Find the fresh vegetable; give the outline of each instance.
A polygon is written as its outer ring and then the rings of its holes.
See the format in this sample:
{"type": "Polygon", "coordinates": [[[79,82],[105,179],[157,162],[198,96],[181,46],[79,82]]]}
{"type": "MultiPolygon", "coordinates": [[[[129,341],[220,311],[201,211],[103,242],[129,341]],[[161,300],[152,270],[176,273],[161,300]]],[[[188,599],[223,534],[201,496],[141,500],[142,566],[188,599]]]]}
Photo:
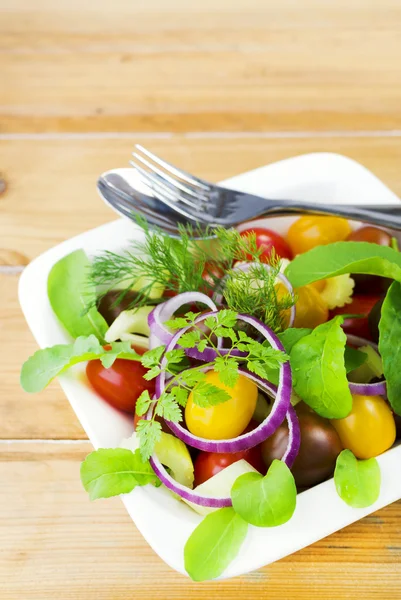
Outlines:
{"type": "Polygon", "coordinates": [[[381,478],[380,468],[376,459],[372,458],[368,460],[357,460],[350,450],[346,449],[338,456],[334,477],[334,481],[338,495],[350,506],[354,508],[364,508],[370,506],[378,500],[380,492],[381,478]]]}
{"type": "Polygon", "coordinates": [[[344,448],[351,450],[356,457],[362,459],[368,459],[379,455],[391,447],[395,441],[396,435],[395,423],[391,410],[383,398],[379,396],[366,396],[354,394],[352,398],[352,409],[349,415],[342,419],[334,419],[331,421],[336,430],[339,435],[344,448]]]}
{"type": "Polygon", "coordinates": [[[401,336],[401,286],[399,282],[394,282],[389,289],[381,309],[381,316],[379,324],[380,337],[379,342],[379,349],[383,362],[383,368],[385,377],[387,384],[387,391],[388,399],[395,413],[401,415],[401,346],[400,342],[401,336]]]}
{"type": "MultiPolygon", "coordinates": [[[[344,447],[335,429],[328,419],[319,416],[303,403],[299,403],[295,408],[299,422],[301,443],[299,451],[291,470],[298,488],[306,488],[320,483],[333,476],[337,457],[344,447]]],[[[273,461],[281,457],[288,443],[288,426],[286,422],[277,429],[275,433],[264,441],[261,446],[262,455],[267,469],[273,461]]]]}
{"type": "Polygon", "coordinates": [[[117,290],[111,290],[102,295],[98,304],[98,310],[105,319],[108,325],[110,326],[120,314],[131,306],[135,306],[137,302],[138,296],[136,292],[130,291],[126,292],[123,298],[121,298],[121,292],[117,290]]]}
{"type": "Polygon", "coordinates": [[[349,380],[356,383],[370,383],[373,379],[382,377],[383,373],[383,366],[381,357],[375,349],[368,345],[359,348],[358,353],[364,355],[366,357],[363,363],[349,373],[349,380]]]}
{"type": "Polygon", "coordinates": [[[120,313],[119,315],[106,332],[105,339],[108,342],[112,342],[121,339],[121,336],[127,333],[133,333],[148,336],[150,335],[150,331],[148,323],[148,314],[155,308],[152,306],[144,306],[137,309],[126,310],[120,313]]]}
{"type": "Polygon", "coordinates": [[[341,327],[343,317],[339,316],[315,328],[311,334],[300,339],[293,347],[290,353],[290,359],[293,376],[295,391],[307,404],[321,416],[329,418],[339,418],[347,416],[351,412],[352,398],[348,386],[344,361],[344,353],[346,341],[346,337],[341,327]]]}
{"type": "MultiPolygon", "coordinates": [[[[292,253],[288,244],[282,236],[272,230],[258,227],[244,230],[240,234],[242,238],[247,239],[252,232],[256,237],[256,245],[259,250],[261,250],[260,258],[261,262],[269,263],[272,256],[272,254],[281,258],[292,259],[292,253]]],[[[253,260],[252,254],[248,254],[246,258],[249,260],[253,260]]]]}
{"type": "Polygon", "coordinates": [[[296,312],[293,326],[296,328],[315,328],[328,320],[329,312],[327,303],[323,300],[321,295],[311,286],[303,286],[305,287],[296,288],[295,292],[297,299],[295,307],[296,312]]]}
{"type": "MultiPolygon", "coordinates": [[[[324,280],[324,285],[320,293],[321,298],[326,304],[329,309],[333,309],[337,307],[343,307],[350,304],[352,301],[352,297],[355,285],[354,279],[348,274],[341,275],[324,280]]],[[[316,286],[317,282],[310,284],[310,286],[316,286]]]]}
{"type": "Polygon", "coordinates": [[[186,424],[190,432],[197,436],[207,439],[217,440],[237,437],[242,433],[249,423],[255,410],[258,393],[258,388],[251,380],[241,374],[234,386],[224,385],[220,380],[219,372],[211,371],[206,374],[205,379],[197,385],[189,395],[185,410],[185,416],[186,424]],[[217,405],[204,407],[195,403],[198,385],[202,386],[204,382],[226,391],[230,399],[217,405]]]}
{"type": "MultiPolygon", "coordinates": [[[[349,234],[351,230],[350,226],[347,220],[342,218],[321,216],[303,216],[296,220],[290,227],[287,234],[287,240],[294,255],[304,253],[314,248],[340,241],[345,240],[349,234]]],[[[305,284],[296,284],[300,286],[305,284]]]]}
{"type": "Polygon", "coordinates": [[[247,533],[248,525],[232,508],[223,508],[204,518],[202,522],[196,527],[187,541],[184,550],[185,569],[194,581],[202,581],[216,578],[222,574],[238,553],[247,533]]]}
{"type": "MultiPolygon", "coordinates": [[[[384,230],[373,226],[364,226],[352,232],[348,237],[348,241],[359,241],[377,244],[383,246],[392,247],[392,238],[390,234],[384,230]]],[[[355,293],[371,293],[386,292],[391,283],[391,279],[376,276],[372,275],[354,274],[353,277],[355,281],[355,293]]]]}
{"type": "Polygon", "coordinates": [[[94,334],[87,337],[82,336],[77,338],[72,344],[57,345],[36,351],[22,366],[20,381],[21,385],[26,392],[35,393],[43,390],[55,377],[60,375],[76,364],[90,360],[99,359],[101,364],[106,368],[111,367],[117,358],[121,358],[136,362],[141,360],[140,354],[127,342],[115,342],[103,348],[94,334]]]}
{"type": "Polygon", "coordinates": [[[356,315],[354,316],[345,316],[343,323],[343,328],[346,333],[366,338],[370,338],[370,331],[368,321],[368,316],[378,299],[378,295],[355,295],[352,299],[351,303],[343,307],[336,308],[330,312],[330,319],[338,315],[356,315]]]}
{"type": "Polygon", "coordinates": [[[258,527],[275,527],[283,524],[291,518],[296,508],[296,497],[297,493],[293,475],[285,463],[278,460],[274,460],[265,476],[255,473],[244,474],[237,479],[232,488],[231,495],[234,510],[247,522],[258,527]]]}
{"type": "Polygon", "coordinates": [[[107,328],[107,324],[105,320],[95,307],[96,295],[95,286],[88,284],[87,279],[87,272],[90,266],[90,262],[83,250],[77,250],[58,261],[52,268],[49,274],[47,284],[48,297],[53,311],[61,323],[72,337],[95,335],[98,340],[103,341],[107,328]]]}

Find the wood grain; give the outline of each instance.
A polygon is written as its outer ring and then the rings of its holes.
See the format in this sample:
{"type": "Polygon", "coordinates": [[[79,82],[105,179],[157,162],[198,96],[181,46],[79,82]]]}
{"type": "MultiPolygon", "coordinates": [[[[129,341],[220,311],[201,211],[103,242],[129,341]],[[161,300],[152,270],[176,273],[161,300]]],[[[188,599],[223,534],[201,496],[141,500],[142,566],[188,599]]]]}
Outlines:
{"type": "Polygon", "coordinates": [[[0,448],[0,469],[5,483],[0,499],[0,530],[3,558],[0,562],[0,597],[9,600],[24,598],[43,600],[51,599],[122,600],[130,597],[185,600],[189,597],[215,599],[255,598],[295,600],[308,600],[313,596],[321,600],[343,600],[352,598],[363,600],[399,600],[401,596],[401,504],[397,503],[286,559],[246,576],[219,583],[190,584],[189,580],[171,570],[156,556],[137,531],[118,498],[90,503],[79,482],[79,463],[91,449],[89,443],[69,444],[2,444],[0,448]]]}
{"type": "Polygon", "coordinates": [[[0,131],[227,131],[356,130],[401,129],[401,69],[401,4],[396,0],[379,2],[306,0],[300,3],[289,0],[238,0],[234,3],[227,0],[196,2],[154,0],[130,2],[121,0],[112,3],[102,0],[93,5],[76,0],[40,1],[33,6],[23,0],[2,0],[0,7],[0,67],[3,82],[0,106],[0,131]]]}

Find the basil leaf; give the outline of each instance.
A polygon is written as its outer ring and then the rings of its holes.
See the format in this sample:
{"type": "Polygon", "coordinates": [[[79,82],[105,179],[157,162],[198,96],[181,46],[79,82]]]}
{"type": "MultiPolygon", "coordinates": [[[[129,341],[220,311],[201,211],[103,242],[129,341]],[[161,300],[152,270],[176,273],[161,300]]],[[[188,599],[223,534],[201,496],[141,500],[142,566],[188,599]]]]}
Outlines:
{"type": "Polygon", "coordinates": [[[110,367],[117,358],[121,358],[140,361],[141,357],[131,347],[130,342],[114,342],[108,345],[109,350],[105,350],[98,340],[93,334],[88,337],[81,336],[76,339],[74,343],[63,345],[56,345],[52,347],[39,350],[32,355],[23,365],[21,370],[20,381],[22,387],[26,392],[33,393],[43,390],[54,378],[73,366],[81,362],[96,359],[100,359],[106,368],[110,367]]]}
{"type": "Polygon", "coordinates": [[[293,475],[287,466],[281,461],[274,459],[266,475],[262,476],[258,473],[247,473],[237,478],[231,490],[231,496],[234,510],[247,522],[257,527],[275,527],[283,524],[291,518],[295,510],[297,491],[293,475]]]}
{"type": "Polygon", "coordinates": [[[352,371],[358,368],[367,361],[367,355],[365,352],[357,350],[351,347],[347,346],[345,348],[344,357],[345,367],[347,374],[352,371]]]}
{"type": "Polygon", "coordinates": [[[387,293],[381,309],[381,316],[379,324],[379,350],[383,363],[383,370],[387,385],[387,393],[388,399],[394,411],[401,416],[401,346],[400,342],[401,336],[401,284],[395,281],[390,287],[387,293]]]}
{"type": "Polygon", "coordinates": [[[84,251],[77,250],[59,260],[52,268],[49,274],[47,284],[48,295],[51,306],[58,319],[72,337],[95,335],[99,340],[103,341],[108,326],[105,320],[95,307],[96,295],[95,286],[90,284],[87,277],[90,263],[84,251]]]}
{"type": "Polygon", "coordinates": [[[148,461],[142,461],[139,449],[134,452],[130,450],[119,448],[113,449],[100,449],[89,454],[82,463],[80,472],[82,484],[88,493],[91,500],[110,497],[131,492],[137,486],[142,486],[150,483],[157,484],[157,478],[153,470],[148,461]]]}
{"type": "Polygon", "coordinates": [[[203,581],[213,579],[222,574],[238,553],[247,533],[248,525],[232,508],[221,508],[205,517],[192,533],[185,544],[184,553],[185,569],[193,581],[203,581]]]}
{"type": "Polygon", "coordinates": [[[334,481],[338,495],[350,506],[354,508],[364,508],[370,506],[377,501],[380,493],[381,479],[381,474],[379,464],[375,458],[371,458],[367,460],[358,460],[350,450],[343,450],[337,458],[334,476],[334,481]]]}
{"type": "Polygon", "coordinates": [[[284,272],[294,287],[300,287],[318,280],[332,277],[346,273],[359,273],[376,275],[395,279],[401,282],[401,254],[391,248],[367,242],[338,242],[317,247],[303,254],[298,255],[288,266],[284,272]]]}
{"type": "Polygon", "coordinates": [[[323,417],[332,418],[342,418],[348,415],[352,407],[352,397],[349,389],[344,361],[344,355],[346,340],[346,336],[341,327],[343,316],[337,316],[332,320],[315,328],[311,334],[303,338],[293,346],[290,355],[290,361],[292,369],[294,387],[297,394],[316,412],[323,417]]]}

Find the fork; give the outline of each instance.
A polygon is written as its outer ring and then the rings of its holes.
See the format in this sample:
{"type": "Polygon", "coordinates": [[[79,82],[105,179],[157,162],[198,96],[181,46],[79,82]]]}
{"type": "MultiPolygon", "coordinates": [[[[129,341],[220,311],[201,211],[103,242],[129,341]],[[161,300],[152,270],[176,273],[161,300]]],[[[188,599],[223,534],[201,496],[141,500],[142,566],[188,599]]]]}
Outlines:
{"type": "Polygon", "coordinates": [[[174,220],[173,213],[181,223],[195,224],[204,228],[211,226],[235,227],[244,222],[263,217],[294,214],[313,214],[338,216],[395,229],[401,230],[401,204],[356,206],[348,205],[331,205],[317,204],[305,201],[274,200],[239,191],[233,190],[207,182],[178,168],[157,156],[140,145],[136,145],[130,163],[137,171],[146,185],[150,188],[155,199],[159,200],[169,210],[168,215],[170,223],[174,220]]]}

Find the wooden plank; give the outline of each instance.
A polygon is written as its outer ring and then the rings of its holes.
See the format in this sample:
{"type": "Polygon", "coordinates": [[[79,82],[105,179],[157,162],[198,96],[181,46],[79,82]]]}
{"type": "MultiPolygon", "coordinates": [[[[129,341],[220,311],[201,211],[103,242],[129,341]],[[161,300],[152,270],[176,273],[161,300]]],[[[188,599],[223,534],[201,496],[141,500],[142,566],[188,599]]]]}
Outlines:
{"type": "Polygon", "coordinates": [[[401,69],[400,3],[396,0],[366,3],[362,0],[330,2],[284,0],[280,2],[257,0],[220,1],[217,10],[213,0],[200,3],[189,3],[182,0],[137,2],[99,0],[95,6],[75,0],[60,0],[57,4],[42,0],[33,7],[24,0],[2,0],[0,11],[0,66],[3,82],[0,107],[0,131],[239,131],[400,129],[401,69]]]}
{"type": "Polygon", "coordinates": [[[363,600],[401,599],[401,503],[394,504],[308,548],[257,572],[225,582],[189,585],[189,580],[169,569],[146,544],[126,513],[118,498],[90,503],[79,482],[79,463],[91,449],[89,443],[73,444],[1,444],[0,448],[0,479],[5,482],[0,497],[0,533],[2,544],[0,567],[0,596],[8,600],[24,598],[43,600],[84,598],[88,600],[124,600],[128,597],[183,600],[188,598],[213,600],[219,598],[234,600],[240,592],[242,598],[284,598],[288,600],[310,600],[312,595],[320,600],[340,600],[352,598],[363,600]]]}

